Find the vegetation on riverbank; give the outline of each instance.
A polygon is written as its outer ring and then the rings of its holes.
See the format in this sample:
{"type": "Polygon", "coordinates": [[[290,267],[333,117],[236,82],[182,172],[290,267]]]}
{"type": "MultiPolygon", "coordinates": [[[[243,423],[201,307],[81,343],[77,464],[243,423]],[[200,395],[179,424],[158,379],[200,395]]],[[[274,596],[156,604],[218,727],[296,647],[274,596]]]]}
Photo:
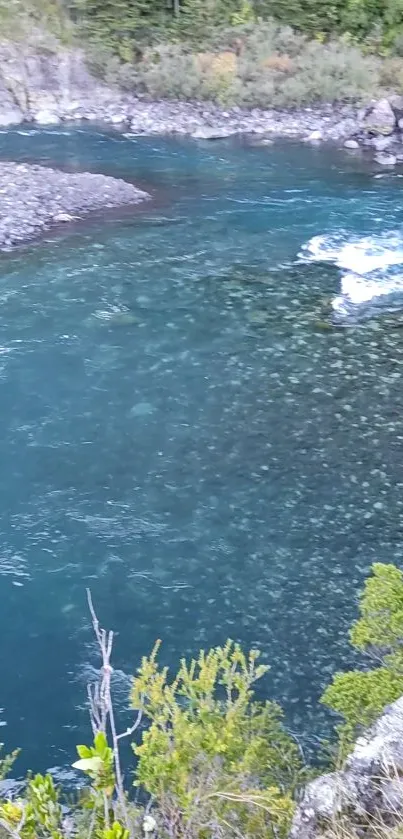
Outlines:
{"type": "MultiPolygon", "coordinates": [[[[89,839],[123,839],[156,833],[168,839],[204,839],[208,837],[287,837],[298,792],[314,771],[305,765],[298,743],[286,730],[279,705],[270,701],[256,702],[253,684],[265,675],[267,667],[258,663],[258,652],[245,653],[232,641],[203,653],[191,662],[182,661],[174,677],[158,663],[159,641],[149,657],[144,657],[133,681],[130,699],[134,714],[133,726],[119,734],[111,687],[113,633],[101,629],[89,594],[89,604],[102,663],[98,683],[88,686],[89,706],[93,739],[92,746],[78,745],[78,759],[72,766],[86,774],[88,782],[66,814],[51,776],[29,776],[20,796],[0,800],[0,836],[16,839],[67,839],[72,835],[89,839]],[[129,792],[133,779],[125,777],[120,751],[122,738],[131,737],[135,756],[134,783],[138,795],[129,792]]],[[[343,718],[331,763],[343,762],[357,736],[381,713],[385,705],[403,694],[403,573],[394,566],[376,564],[360,599],[360,617],[351,630],[351,643],[377,660],[377,667],[337,674],[322,699],[343,718]]],[[[0,779],[10,771],[17,754],[0,759],[0,779]]],[[[365,835],[373,836],[370,824],[365,835]]],[[[374,836],[380,825],[373,824],[374,836]]]]}
{"type": "Polygon", "coordinates": [[[56,35],[63,43],[83,45],[92,68],[109,83],[117,83],[130,92],[148,94],[152,97],[211,100],[223,106],[269,107],[290,107],[323,102],[363,101],[391,91],[403,92],[403,0],[251,0],[101,0],[9,0],[0,0],[0,25],[3,38],[35,37],[39,50],[50,48],[38,35],[40,28],[56,35]]]}
{"type": "Polygon", "coordinates": [[[98,46],[90,51],[91,66],[110,83],[119,83],[125,90],[145,92],[155,98],[211,100],[223,106],[262,107],[292,107],[315,102],[350,101],[360,100],[387,89],[386,66],[379,57],[363,55],[358,48],[335,41],[323,44],[276,22],[253,23],[219,31],[204,42],[199,52],[191,44],[181,42],[144,46],[139,61],[123,62],[98,46]]]}

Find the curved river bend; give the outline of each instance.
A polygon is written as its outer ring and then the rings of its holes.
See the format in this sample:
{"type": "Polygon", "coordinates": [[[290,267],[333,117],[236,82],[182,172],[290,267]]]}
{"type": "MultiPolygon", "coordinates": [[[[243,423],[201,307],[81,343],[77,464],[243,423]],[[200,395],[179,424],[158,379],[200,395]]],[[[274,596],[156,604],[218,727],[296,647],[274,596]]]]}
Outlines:
{"type": "Polygon", "coordinates": [[[350,663],[345,631],[354,613],[356,593],[373,560],[401,563],[403,524],[403,336],[399,314],[370,316],[373,309],[402,305],[400,270],[401,179],[398,174],[382,175],[344,155],[289,145],[247,149],[237,142],[197,143],[185,140],[122,137],[90,131],[7,132],[0,135],[1,156],[121,175],[154,192],[153,203],[117,218],[97,219],[0,260],[0,510],[1,694],[7,744],[24,746],[23,764],[37,769],[72,763],[75,743],[88,736],[85,712],[85,680],[96,662],[85,602],[85,586],[90,586],[103,624],[117,629],[116,654],[121,697],[126,697],[127,675],[158,636],[164,640],[162,656],[167,663],[230,637],[261,648],[272,669],[261,690],[283,701],[293,731],[320,733],[319,694],[335,667],[350,663]],[[332,299],[337,325],[326,330],[323,319],[332,299]]]}

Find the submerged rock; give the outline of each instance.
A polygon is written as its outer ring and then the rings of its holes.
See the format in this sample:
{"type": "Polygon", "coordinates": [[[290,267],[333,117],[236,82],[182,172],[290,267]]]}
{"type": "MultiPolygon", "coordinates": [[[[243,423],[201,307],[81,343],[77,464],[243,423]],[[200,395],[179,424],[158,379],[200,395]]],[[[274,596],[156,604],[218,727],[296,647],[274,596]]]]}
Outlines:
{"type": "Polygon", "coordinates": [[[357,149],[359,148],[359,144],[356,140],[352,139],[349,139],[345,141],[344,146],[347,149],[354,150],[352,149],[357,149]]]}

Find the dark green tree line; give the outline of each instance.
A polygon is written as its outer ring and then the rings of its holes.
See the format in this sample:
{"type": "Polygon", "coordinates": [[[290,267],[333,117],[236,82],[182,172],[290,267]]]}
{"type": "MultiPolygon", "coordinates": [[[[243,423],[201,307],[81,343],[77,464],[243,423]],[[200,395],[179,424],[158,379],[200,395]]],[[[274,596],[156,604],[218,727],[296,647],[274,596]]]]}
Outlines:
{"type": "Polygon", "coordinates": [[[403,0],[69,0],[71,13],[75,20],[96,38],[113,47],[118,53],[131,42],[140,40],[183,39],[197,39],[209,35],[217,28],[273,18],[296,28],[314,37],[325,38],[334,35],[346,35],[349,39],[359,42],[375,34],[379,41],[386,46],[403,34],[403,0]]]}

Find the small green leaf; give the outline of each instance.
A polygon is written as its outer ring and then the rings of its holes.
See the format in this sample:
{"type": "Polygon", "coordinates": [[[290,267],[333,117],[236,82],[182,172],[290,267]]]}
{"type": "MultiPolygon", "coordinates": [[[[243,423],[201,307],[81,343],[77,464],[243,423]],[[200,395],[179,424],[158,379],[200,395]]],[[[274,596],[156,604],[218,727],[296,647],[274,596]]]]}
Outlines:
{"type": "Polygon", "coordinates": [[[107,739],[104,733],[102,732],[98,732],[95,737],[94,740],[94,745],[97,752],[101,753],[105,751],[108,747],[107,739]]]}
{"type": "Polygon", "coordinates": [[[79,757],[85,759],[85,758],[89,758],[93,755],[91,749],[84,745],[78,745],[76,748],[79,757]]]}

